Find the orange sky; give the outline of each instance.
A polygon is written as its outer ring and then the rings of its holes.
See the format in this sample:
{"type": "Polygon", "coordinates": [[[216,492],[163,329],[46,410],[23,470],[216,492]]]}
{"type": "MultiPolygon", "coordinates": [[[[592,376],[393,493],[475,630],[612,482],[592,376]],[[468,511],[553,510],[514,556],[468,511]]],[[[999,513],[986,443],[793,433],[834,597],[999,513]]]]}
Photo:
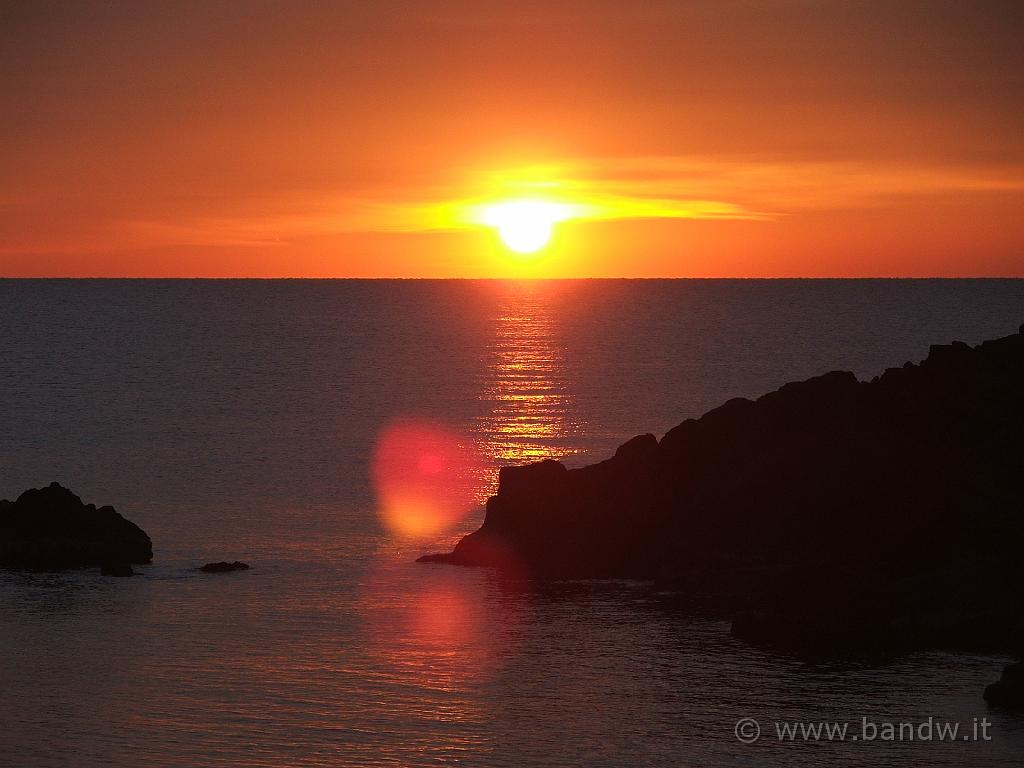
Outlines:
{"type": "Polygon", "coordinates": [[[694,276],[1024,275],[1024,6],[1016,2],[813,2],[807,0],[676,2],[377,2],[215,2],[7,3],[0,10],[0,76],[5,104],[0,151],[0,276],[694,276]],[[593,203],[604,212],[559,223],[552,244],[531,258],[511,255],[491,230],[461,220],[459,212],[473,203],[524,195],[525,189],[593,203]]]}

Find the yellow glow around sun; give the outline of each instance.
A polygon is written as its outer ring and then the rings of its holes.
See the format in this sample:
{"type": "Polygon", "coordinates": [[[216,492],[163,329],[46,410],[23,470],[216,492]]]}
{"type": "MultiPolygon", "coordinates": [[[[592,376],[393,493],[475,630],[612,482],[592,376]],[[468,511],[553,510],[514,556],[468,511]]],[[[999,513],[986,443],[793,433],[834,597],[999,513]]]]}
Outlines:
{"type": "Polygon", "coordinates": [[[511,250],[521,254],[535,253],[547,245],[551,238],[554,224],[569,218],[573,215],[572,207],[566,204],[541,200],[520,199],[499,202],[485,206],[481,209],[480,221],[484,224],[495,228],[503,243],[511,250]]]}

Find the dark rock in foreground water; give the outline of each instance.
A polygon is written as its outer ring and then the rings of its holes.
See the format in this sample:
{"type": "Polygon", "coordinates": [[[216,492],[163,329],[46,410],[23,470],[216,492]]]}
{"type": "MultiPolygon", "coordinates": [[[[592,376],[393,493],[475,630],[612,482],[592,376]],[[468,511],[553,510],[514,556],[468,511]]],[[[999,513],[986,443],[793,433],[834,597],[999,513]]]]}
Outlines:
{"type": "Polygon", "coordinates": [[[986,687],[983,698],[992,705],[1010,708],[1024,708],[1024,662],[1020,662],[1007,666],[1003,671],[1000,680],[986,687]]]}
{"type": "Polygon", "coordinates": [[[202,566],[200,570],[207,573],[219,573],[250,569],[249,565],[240,561],[235,561],[230,563],[225,561],[218,561],[220,562],[209,563],[202,566]]]}
{"type": "Polygon", "coordinates": [[[422,561],[507,568],[541,579],[621,577],[655,579],[659,587],[694,596],[735,618],[734,634],[747,640],[803,653],[900,650],[936,646],[1024,652],[1024,572],[1019,555],[1024,537],[1024,335],[1017,334],[972,347],[961,343],[932,347],[925,361],[888,370],[870,382],[859,382],[851,372],[834,372],[785,386],[756,400],[734,399],[696,419],[688,419],[658,440],[647,434],[628,441],[609,460],[572,471],[555,461],[501,469],[498,494],[489,500],[483,527],[462,539],[451,554],[425,556],[422,561]]]}
{"type": "Polygon", "coordinates": [[[101,566],[101,575],[105,576],[120,577],[130,577],[136,575],[135,571],[130,564],[124,563],[110,563],[101,566]]]}
{"type": "Polygon", "coordinates": [[[79,497],[56,482],[46,488],[26,490],[15,502],[0,500],[0,567],[42,571],[101,566],[108,564],[134,564],[151,562],[153,556],[152,543],[148,535],[139,527],[123,517],[110,506],[97,507],[92,504],[84,505],[79,497]]]}

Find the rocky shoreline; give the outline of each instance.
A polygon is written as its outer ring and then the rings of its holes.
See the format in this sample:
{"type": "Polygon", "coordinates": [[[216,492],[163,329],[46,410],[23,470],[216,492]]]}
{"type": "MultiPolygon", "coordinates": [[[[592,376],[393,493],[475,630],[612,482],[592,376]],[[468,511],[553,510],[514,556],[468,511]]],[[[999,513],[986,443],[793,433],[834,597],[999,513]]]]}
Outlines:
{"type": "Polygon", "coordinates": [[[460,541],[452,553],[423,556],[420,561],[504,568],[539,579],[623,577],[654,580],[657,587],[701,600],[733,619],[733,634],[748,641],[802,654],[881,653],[933,647],[1024,653],[1024,380],[1024,325],[1019,333],[971,347],[960,342],[932,346],[925,361],[889,370],[867,383],[839,370],[785,386],[756,400],[734,399],[696,419],[687,419],[659,440],[649,434],[630,439],[606,462],[571,470],[554,461],[501,469],[498,493],[489,500],[483,526],[460,541]]]}
{"type": "MultiPolygon", "coordinates": [[[[99,567],[101,576],[128,577],[139,575],[131,566],[152,563],[153,547],[150,537],[139,526],[123,517],[111,506],[97,507],[93,504],[84,504],[78,496],[58,483],[54,482],[43,488],[26,490],[13,502],[0,499],[0,569],[47,572],[99,567]]],[[[199,572],[213,574],[250,570],[251,564],[235,560],[211,562],[194,569],[199,572]]]]}
{"type": "Polygon", "coordinates": [[[132,575],[131,565],[151,563],[153,556],[152,540],[140,527],[123,517],[111,506],[97,507],[93,504],[85,504],[71,491],[55,482],[44,488],[26,490],[13,502],[0,499],[0,568],[48,571],[99,566],[106,575],[132,575]]]}

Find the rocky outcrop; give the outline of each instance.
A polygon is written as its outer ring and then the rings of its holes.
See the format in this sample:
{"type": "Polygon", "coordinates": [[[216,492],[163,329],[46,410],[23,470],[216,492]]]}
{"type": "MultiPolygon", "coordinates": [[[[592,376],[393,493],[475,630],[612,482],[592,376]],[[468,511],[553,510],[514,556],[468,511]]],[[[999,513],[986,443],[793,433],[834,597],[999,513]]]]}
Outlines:
{"type": "Polygon", "coordinates": [[[92,504],[84,505],[78,496],[55,482],[44,488],[27,490],[15,501],[0,500],[0,567],[31,570],[56,570],[105,565],[113,563],[126,564],[150,563],[153,557],[152,542],[143,530],[117,513],[112,506],[97,507],[92,504]]]}
{"type": "Polygon", "coordinates": [[[242,570],[246,570],[251,569],[249,565],[240,561],[229,562],[223,561],[208,563],[202,566],[199,570],[206,573],[221,573],[242,570]]]}
{"type": "Polygon", "coordinates": [[[498,494],[489,500],[483,527],[461,540],[451,554],[422,557],[424,561],[515,568],[538,578],[625,577],[653,579],[665,587],[711,598],[736,617],[735,634],[753,641],[795,647],[958,645],[1007,646],[1019,643],[1023,579],[1019,559],[1024,529],[1024,335],[1017,334],[972,347],[961,343],[933,346],[924,362],[890,370],[866,383],[849,372],[834,372],[785,386],[756,400],[733,399],[697,419],[688,419],[657,441],[651,434],[633,438],[603,463],[571,470],[554,461],[501,470],[498,494]]]}

